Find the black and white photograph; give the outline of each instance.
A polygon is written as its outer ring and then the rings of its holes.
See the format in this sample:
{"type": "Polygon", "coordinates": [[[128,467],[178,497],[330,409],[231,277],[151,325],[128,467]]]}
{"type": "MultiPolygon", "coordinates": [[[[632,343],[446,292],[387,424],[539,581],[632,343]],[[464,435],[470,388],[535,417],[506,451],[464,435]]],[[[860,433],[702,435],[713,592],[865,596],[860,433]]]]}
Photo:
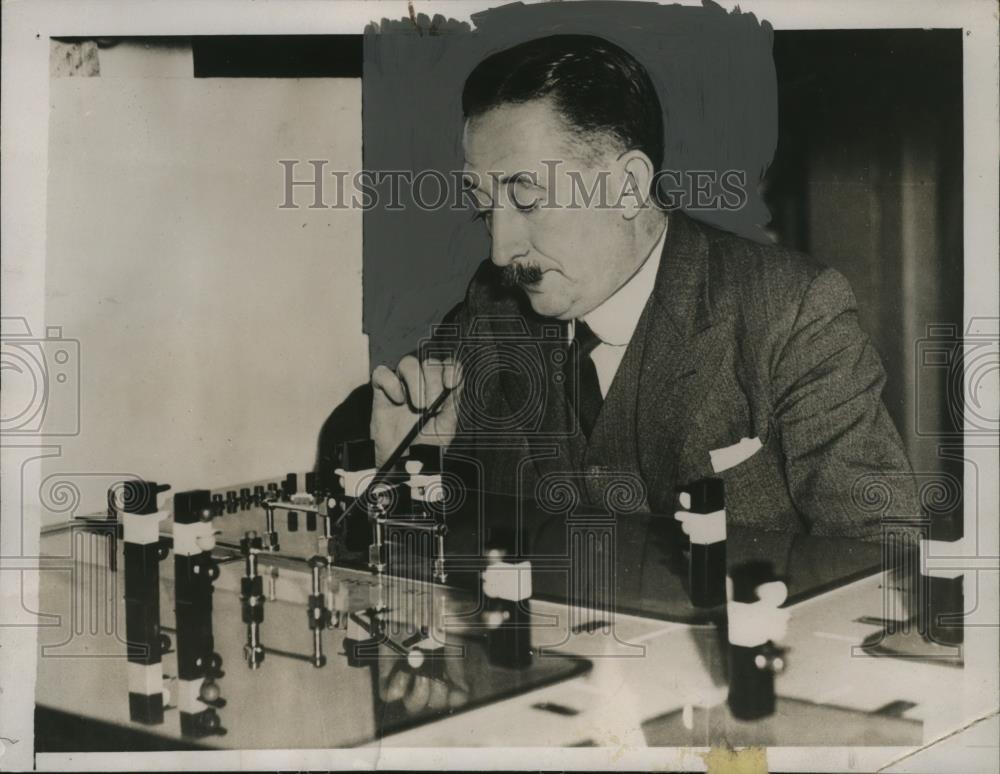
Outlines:
{"type": "Polygon", "coordinates": [[[2,521],[0,525],[0,769],[14,771],[435,769],[936,772],[1000,772],[1000,282],[1000,116],[997,5],[989,0],[840,2],[599,0],[109,0],[2,2],[2,521]]]}

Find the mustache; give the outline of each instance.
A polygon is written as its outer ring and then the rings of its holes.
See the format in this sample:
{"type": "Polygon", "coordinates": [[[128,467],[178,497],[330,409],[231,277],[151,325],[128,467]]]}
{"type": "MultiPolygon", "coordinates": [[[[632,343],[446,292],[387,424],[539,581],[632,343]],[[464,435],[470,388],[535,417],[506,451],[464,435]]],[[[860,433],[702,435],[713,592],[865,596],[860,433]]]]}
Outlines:
{"type": "Polygon", "coordinates": [[[504,287],[511,288],[526,284],[533,284],[538,282],[542,279],[543,271],[539,266],[532,264],[525,265],[513,263],[505,266],[501,270],[501,282],[504,287]]]}

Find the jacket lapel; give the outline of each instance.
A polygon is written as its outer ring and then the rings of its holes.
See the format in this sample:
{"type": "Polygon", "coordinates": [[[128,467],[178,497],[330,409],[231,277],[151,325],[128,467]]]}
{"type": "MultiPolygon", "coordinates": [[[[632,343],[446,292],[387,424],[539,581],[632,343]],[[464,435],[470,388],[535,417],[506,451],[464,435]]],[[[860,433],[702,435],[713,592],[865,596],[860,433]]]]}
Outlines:
{"type": "Polygon", "coordinates": [[[588,451],[599,449],[602,457],[610,461],[611,465],[638,472],[638,455],[637,430],[639,426],[636,402],[648,330],[649,308],[648,303],[641,316],[604,401],[588,445],[588,451]]]}
{"type": "Polygon", "coordinates": [[[654,511],[672,507],[676,467],[690,425],[689,418],[710,387],[701,377],[711,372],[721,352],[710,299],[709,276],[709,245],[705,233],[684,214],[677,212],[671,214],[667,236],[655,286],[647,311],[649,316],[638,384],[636,434],[641,472],[648,487],[649,502],[654,511]]]}
{"type": "MultiPolygon", "coordinates": [[[[526,440],[527,450],[532,459],[534,471],[540,477],[550,472],[566,472],[574,469],[573,460],[578,458],[583,441],[579,434],[570,437],[569,410],[565,393],[562,387],[562,365],[566,347],[566,332],[565,323],[540,318],[525,305],[521,307],[519,322],[523,321],[522,332],[513,336],[508,331],[498,348],[514,347],[517,351],[511,363],[513,367],[500,369],[500,381],[512,416],[526,417],[520,433],[526,440]],[[556,351],[563,352],[562,357],[553,357],[556,351]],[[538,414],[532,414],[532,408],[537,409],[538,414]],[[517,340],[523,336],[523,344],[517,340]]],[[[530,481],[517,481],[519,486],[530,481]]]]}

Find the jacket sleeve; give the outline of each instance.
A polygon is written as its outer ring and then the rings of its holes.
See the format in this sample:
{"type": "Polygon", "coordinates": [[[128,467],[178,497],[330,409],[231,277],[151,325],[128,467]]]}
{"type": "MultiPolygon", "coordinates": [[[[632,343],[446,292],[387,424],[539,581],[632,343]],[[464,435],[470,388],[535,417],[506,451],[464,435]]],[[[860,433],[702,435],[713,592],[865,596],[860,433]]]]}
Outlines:
{"type": "Polygon", "coordinates": [[[811,282],[804,293],[788,337],[771,361],[772,404],[785,458],[787,484],[795,507],[810,525],[812,534],[880,539],[886,518],[918,518],[920,512],[912,471],[901,440],[881,398],[886,375],[877,352],[859,325],[855,298],[845,277],[831,269],[822,270],[811,282]]]}

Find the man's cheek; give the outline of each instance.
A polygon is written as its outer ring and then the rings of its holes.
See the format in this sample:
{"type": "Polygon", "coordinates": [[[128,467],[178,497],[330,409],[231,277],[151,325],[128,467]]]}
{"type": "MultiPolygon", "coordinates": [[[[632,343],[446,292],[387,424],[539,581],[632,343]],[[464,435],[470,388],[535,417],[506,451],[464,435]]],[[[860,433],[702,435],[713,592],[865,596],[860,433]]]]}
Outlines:
{"type": "Polygon", "coordinates": [[[558,227],[540,224],[532,229],[531,243],[534,250],[540,257],[539,263],[546,269],[556,268],[568,275],[573,273],[574,266],[577,262],[581,247],[579,237],[572,228],[558,227]]]}

